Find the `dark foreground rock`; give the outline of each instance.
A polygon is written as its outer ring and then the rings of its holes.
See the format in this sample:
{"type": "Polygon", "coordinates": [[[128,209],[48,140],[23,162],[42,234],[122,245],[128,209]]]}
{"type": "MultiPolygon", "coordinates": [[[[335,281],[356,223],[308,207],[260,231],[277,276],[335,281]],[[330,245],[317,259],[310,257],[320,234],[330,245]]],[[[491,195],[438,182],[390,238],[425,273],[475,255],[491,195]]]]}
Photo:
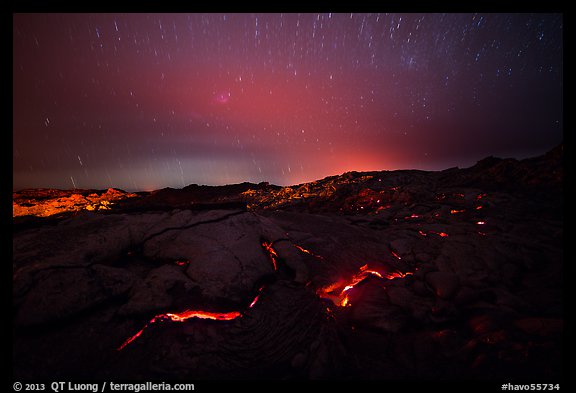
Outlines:
{"type": "Polygon", "coordinates": [[[223,189],[188,187],[180,194],[167,190],[129,199],[105,214],[88,211],[65,218],[16,226],[13,238],[13,374],[16,379],[281,379],[522,379],[555,380],[562,376],[563,305],[562,300],[563,240],[561,154],[556,150],[542,157],[523,161],[487,159],[468,169],[437,172],[408,171],[352,173],[290,188],[245,184],[223,189]]]}

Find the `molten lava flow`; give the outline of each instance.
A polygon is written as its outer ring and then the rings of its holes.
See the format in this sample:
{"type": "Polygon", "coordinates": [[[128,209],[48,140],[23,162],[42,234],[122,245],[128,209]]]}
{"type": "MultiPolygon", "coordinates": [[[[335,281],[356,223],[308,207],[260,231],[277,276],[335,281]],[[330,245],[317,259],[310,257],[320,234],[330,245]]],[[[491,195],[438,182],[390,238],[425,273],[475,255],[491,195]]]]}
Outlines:
{"type": "Polygon", "coordinates": [[[465,212],[465,209],[464,209],[459,210],[453,209],[449,212],[452,214],[456,214],[465,212]]]}
{"type": "Polygon", "coordinates": [[[187,310],[181,313],[173,313],[161,314],[164,316],[175,322],[183,322],[188,319],[193,318],[205,319],[220,320],[231,320],[236,318],[240,316],[240,312],[235,311],[231,312],[224,313],[201,311],[187,310]]]}
{"type": "MultiPolygon", "coordinates": [[[[122,343],[117,349],[119,351],[123,349],[139,337],[140,337],[144,330],[154,323],[163,321],[182,322],[192,318],[205,319],[220,321],[227,321],[235,319],[242,316],[242,313],[237,311],[225,312],[214,312],[206,311],[186,310],[179,313],[169,313],[159,314],[155,316],[141,329],[135,334],[122,343]]],[[[257,295],[247,308],[251,308],[256,304],[264,287],[261,287],[258,291],[257,295]]]]}
{"type": "Polygon", "coordinates": [[[174,262],[176,265],[181,266],[186,266],[190,264],[190,261],[186,260],[178,260],[174,262]]]}
{"type": "Polygon", "coordinates": [[[295,247],[302,252],[310,255],[318,259],[324,259],[323,257],[312,252],[311,251],[304,248],[296,244],[294,244],[295,247]]]}
{"type": "Polygon", "coordinates": [[[400,278],[404,278],[409,275],[413,275],[413,273],[411,272],[407,272],[403,273],[398,271],[399,272],[385,273],[383,277],[389,280],[400,278]]]}
{"type": "Polygon", "coordinates": [[[223,313],[187,310],[181,313],[168,313],[156,315],[139,331],[128,339],[116,349],[119,351],[123,349],[141,335],[145,329],[154,323],[164,321],[183,322],[191,318],[218,320],[232,320],[242,315],[236,311],[223,313]]]}
{"type": "Polygon", "coordinates": [[[374,214],[379,214],[380,211],[388,209],[392,206],[388,204],[388,205],[383,206],[379,206],[374,212],[374,214]]]}
{"type": "Polygon", "coordinates": [[[339,294],[334,294],[335,289],[342,286],[343,284],[340,282],[335,283],[319,289],[317,293],[320,297],[330,299],[335,305],[343,307],[350,306],[351,304],[349,300],[348,292],[352,289],[359,283],[371,275],[383,279],[390,280],[405,277],[412,274],[412,272],[403,273],[398,271],[389,273],[381,273],[377,271],[369,269],[367,263],[360,268],[359,272],[353,275],[348,284],[343,287],[339,294]]]}
{"type": "Polygon", "coordinates": [[[273,265],[275,271],[277,271],[277,261],[278,255],[274,249],[273,248],[273,242],[269,242],[263,241],[261,245],[265,249],[268,254],[273,265]]]}
{"type": "Polygon", "coordinates": [[[474,208],[477,210],[479,210],[483,208],[483,206],[481,205],[479,205],[474,208]]]}
{"type": "Polygon", "coordinates": [[[426,233],[421,230],[419,230],[418,233],[423,236],[425,237],[428,235],[426,233]]]}
{"type": "Polygon", "coordinates": [[[479,225],[484,225],[485,223],[485,221],[477,221],[476,224],[479,225]]]}
{"type": "Polygon", "coordinates": [[[409,216],[404,217],[405,220],[419,218],[420,216],[416,214],[412,214],[409,216]]]}
{"type": "Polygon", "coordinates": [[[248,307],[248,308],[252,308],[257,302],[259,299],[261,293],[264,288],[265,287],[260,287],[257,295],[254,299],[250,304],[248,307]]]}
{"type": "Polygon", "coordinates": [[[254,299],[249,306],[249,308],[251,308],[256,304],[258,300],[260,295],[258,294],[254,299]]]}
{"type": "Polygon", "coordinates": [[[402,259],[397,253],[392,250],[390,250],[391,255],[400,260],[402,259]]]}
{"type": "Polygon", "coordinates": [[[123,349],[132,342],[139,337],[148,326],[151,323],[155,322],[155,320],[153,318],[149,323],[149,324],[147,324],[139,331],[135,334],[129,338],[117,348],[117,351],[119,351],[123,349]]]}
{"type": "Polygon", "coordinates": [[[431,233],[435,234],[441,237],[447,237],[450,235],[446,234],[448,233],[442,232],[431,231],[431,233]]]}

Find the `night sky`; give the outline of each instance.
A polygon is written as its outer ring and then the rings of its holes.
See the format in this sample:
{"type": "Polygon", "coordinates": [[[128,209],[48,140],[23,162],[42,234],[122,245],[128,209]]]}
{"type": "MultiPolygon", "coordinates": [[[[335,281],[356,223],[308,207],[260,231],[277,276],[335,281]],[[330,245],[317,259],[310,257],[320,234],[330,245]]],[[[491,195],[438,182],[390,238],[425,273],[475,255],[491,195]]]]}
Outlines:
{"type": "Polygon", "coordinates": [[[149,190],[167,187],[181,188],[191,183],[217,185],[247,181],[292,185],[350,171],[406,169],[440,170],[455,166],[466,167],[489,155],[522,158],[541,154],[562,142],[562,15],[556,14],[323,14],[14,14],[13,23],[13,190],[38,187],[149,190]]]}

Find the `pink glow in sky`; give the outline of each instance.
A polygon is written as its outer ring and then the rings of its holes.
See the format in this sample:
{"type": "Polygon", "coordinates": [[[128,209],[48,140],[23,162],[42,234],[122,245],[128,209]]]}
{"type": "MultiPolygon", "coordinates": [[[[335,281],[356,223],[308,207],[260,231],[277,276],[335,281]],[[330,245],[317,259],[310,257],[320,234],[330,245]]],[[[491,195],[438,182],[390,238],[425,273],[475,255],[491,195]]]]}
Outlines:
{"type": "Polygon", "coordinates": [[[27,187],[155,189],[169,186],[179,188],[192,183],[209,184],[268,181],[280,185],[296,184],[352,170],[416,169],[443,169],[453,166],[468,166],[488,155],[523,157],[542,153],[562,141],[562,16],[555,14],[323,14],[15,14],[13,32],[13,136],[14,190],[27,187]]]}

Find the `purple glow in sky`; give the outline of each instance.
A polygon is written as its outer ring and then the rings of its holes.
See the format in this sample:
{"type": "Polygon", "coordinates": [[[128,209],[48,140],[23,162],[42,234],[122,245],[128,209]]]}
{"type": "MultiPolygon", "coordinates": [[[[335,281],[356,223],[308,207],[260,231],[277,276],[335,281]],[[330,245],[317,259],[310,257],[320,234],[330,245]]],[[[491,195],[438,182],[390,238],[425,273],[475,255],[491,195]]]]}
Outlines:
{"type": "Polygon", "coordinates": [[[127,190],[144,190],[200,184],[219,184],[266,181],[282,185],[302,183],[351,170],[418,169],[443,169],[453,166],[469,166],[487,155],[524,157],[543,153],[562,141],[562,15],[553,14],[324,14],[15,14],[13,18],[13,137],[14,189],[33,187],[73,188],[121,188],[127,190]]]}

